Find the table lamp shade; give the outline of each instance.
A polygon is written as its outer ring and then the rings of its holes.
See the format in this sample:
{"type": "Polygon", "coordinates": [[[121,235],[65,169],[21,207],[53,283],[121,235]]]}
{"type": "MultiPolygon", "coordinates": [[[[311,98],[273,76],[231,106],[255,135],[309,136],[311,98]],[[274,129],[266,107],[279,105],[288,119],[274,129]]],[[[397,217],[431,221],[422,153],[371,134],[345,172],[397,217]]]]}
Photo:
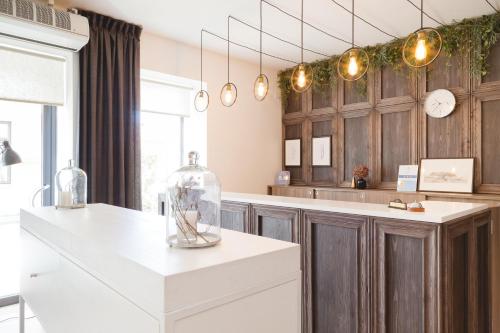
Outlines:
{"type": "Polygon", "coordinates": [[[13,150],[12,149],[8,141],[4,141],[2,144],[3,148],[3,150],[0,155],[0,167],[4,167],[16,164],[21,163],[21,159],[19,155],[13,150]]]}

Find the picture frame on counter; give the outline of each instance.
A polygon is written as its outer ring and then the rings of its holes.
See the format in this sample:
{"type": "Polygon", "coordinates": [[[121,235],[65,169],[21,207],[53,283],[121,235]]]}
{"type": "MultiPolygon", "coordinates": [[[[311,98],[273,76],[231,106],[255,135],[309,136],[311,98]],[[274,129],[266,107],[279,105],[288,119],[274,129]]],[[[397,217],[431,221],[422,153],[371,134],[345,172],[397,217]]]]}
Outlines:
{"type": "Polygon", "coordinates": [[[419,191],[436,192],[472,193],[473,193],[474,171],[474,158],[440,158],[438,159],[421,159],[420,163],[419,180],[419,191]]]}
{"type": "Polygon", "coordinates": [[[285,166],[290,167],[300,167],[301,165],[301,139],[288,139],[290,140],[285,140],[285,166]]]}
{"type": "Polygon", "coordinates": [[[312,137],[312,166],[331,166],[332,162],[331,153],[331,148],[332,136],[326,136],[322,137],[312,137]]]}
{"type": "Polygon", "coordinates": [[[418,187],[419,165],[400,165],[399,168],[397,184],[397,192],[416,192],[418,187]]]}

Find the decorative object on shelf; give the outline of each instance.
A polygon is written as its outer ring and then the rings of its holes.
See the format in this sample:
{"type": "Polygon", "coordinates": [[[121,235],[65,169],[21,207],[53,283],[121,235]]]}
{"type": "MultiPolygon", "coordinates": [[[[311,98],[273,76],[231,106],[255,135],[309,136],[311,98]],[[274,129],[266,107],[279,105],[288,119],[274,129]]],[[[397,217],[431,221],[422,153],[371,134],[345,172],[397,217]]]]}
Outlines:
{"type": "Polygon", "coordinates": [[[194,102],[196,111],[201,112],[202,112],[206,111],[209,105],[210,98],[208,92],[203,89],[203,30],[201,31],[200,50],[200,90],[196,93],[195,100],[194,102]]]}
{"type": "Polygon", "coordinates": [[[312,153],[313,157],[312,166],[331,166],[331,136],[327,136],[325,137],[316,137],[312,138],[312,153]]]}
{"type": "Polygon", "coordinates": [[[276,185],[286,186],[290,185],[290,172],[288,171],[280,171],[277,176],[276,181],[276,185]]]}
{"type": "Polygon", "coordinates": [[[186,248],[206,247],[216,245],[221,239],[220,230],[221,226],[220,213],[221,189],[219,181],[214,173],[203,167],[198,164],[199,157],[198,153],[193,151],[188,154],[189,165],[182,167],[171,175],[168,179],[168,186],[166,195],[168,199],[167,226],[167,241],[170,246],[186,248]]]}
{"type": "Polygon", "coordinates": [[[337,69],[338,73],[343,80],[350,81],[355,81],[359,79],[365,75],[369,66],[369,57],[366,51],[363,49],[355,46],[354,41],[355,16],[354,9],[354,0],[352,0],[352,37],[351,47],[342,54],[338,60],[337,65],[337,69]]]}
{"type": "Polygon", "coordinates": [[[391,208],[403,210],[407,210],[407,204],[403,202],[403,201],[399,199],[395,199],[395,200],[389,202],[389,203],[388,207],[391,208]]]}
{"type": "Polygon", "coordinates": [[[285,166],[301,166],[301,139],[292,139],[290,140],[285,140],[285,166]]]}
{"type": "Polygon", "coordinates": [[[57,172],[55,178],[57,193],[58,195],[56,208],[67,209],[74,209],[86,207],[87,201],[87,174],[81,169],[74,166],[74,160],[69,160],[68,166],[57,172]]]}
{"type": "Polygon", "coordinates": [[[303,30],[304,22],[303,18],[304,10],[304,0],[301,0],[301,60],[299,64],[295,67],[290,78],[291,86],[294,91],[298,93],[302,93],[309,89],[312,83],[313,79],[313,72],[312,67],[308,64],[304,62],[304,47],[303,49],[304,29],[303,30]]]}
{"type": "Polygon", "coordinates": [[[438,89],[429,93],[426,98],[424,104],[424,110],[430,117],[437,118],[443,118],[449,115],[454,111],[456,104],[456,100],[454,94],[450,91],[446,89],[438,89]]]}
{"type": "Polygon", "coordinates": [[[352,189],[355,189],[356,187],[356,181],[355,177],[352,177],[351,186],[352,189]]]}
{"type": "Polygon", "coordinates": [[[425,209],[421,203],[415,201],[415,202],[408,204],[407,205],[407,210],[411,212],[425,212],[425,209]]]}
{"type": "Polygon", "coordinates": [[[418,175],[419,165],[400,165],[399,170],[397,184],[397,192],[416,192],[418,183],[418,175]]]}
{"type": "Polygon", "coordinates": [[[267,77],[262,70],[262,28],[263,24],[262,19],[262,0],[260,3],[260,24],[259,35],[260,39],[259,58],[259,74],[254,83],[254,97],[259,101],[263,101],[266,97],[268,93],[269,89],[269,81],[267,77]]]}
{"type": "Polygon", "coordinates": [[[419,182],[419,191],[445,192],[468,193],[473,193],[474,159],[472,158],[463,158],[449,159],[443,158],[441,159],[422,159],[420,163],[419,182]]]}
{"type": "Polygon", "coordinates": [[[353,175],[356,179],[356,188],[360,189],[364,189],[367,187],[367,183],[365,179],[368,175],[369,174],[369,170],[367,166],[363,165],[359,165],[355,167],[353,171],[353,175]]]}
{"type": "Polygon", "coordinates": [[[419,29],[408,36],[403,47],[402,54],[403,59],[406,64],[411,67],[417,68],[426,66],[433,62],[439,55],[443,44],[441,35],[437,29],[426,27],[423,26],[423,17],[424,13],[423,8],[423,0],[421,0],[420,13],[420,21],[421,25],[419,29]]]}
{"type": "Polygon", "coordinates": [[[222,87],[220,97],[222,104],[227,107],[231,107],[236,102],[237,96],[237,88],[235,84],[230,81],[230,20],[228,16],[227,23],[227,83],[222,87]]]}

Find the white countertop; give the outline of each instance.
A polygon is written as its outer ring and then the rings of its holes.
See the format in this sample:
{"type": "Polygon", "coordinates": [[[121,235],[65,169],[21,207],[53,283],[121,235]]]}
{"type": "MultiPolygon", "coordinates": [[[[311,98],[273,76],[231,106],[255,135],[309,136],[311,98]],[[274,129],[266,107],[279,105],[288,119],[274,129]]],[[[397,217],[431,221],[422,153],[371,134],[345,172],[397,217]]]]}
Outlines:
{"type": "Polygon", "coordinates": [[[368,216],[437,223],[442,223],[480,212],[489,209],[486,204],[456,202],[432,201],[423,201],[422,204],[426,211],[422,213],[412,212],[392,208],[388,208],[388,205],[368,203],[327,200],[277,196],[254,194],[248,194],[226,192],[222,194],[222,200],[228,201],[293,208],[350,214],[368,216]]]}
{"type": "Polygon", "coordinates": [[[199,283],[192,287],[193,293],[199,289],[199,295],[208,295],[238,287],[238,284],[251,283],[260,283],[271,280],[277,276],[291,274],[300,270],[300,245],[222,229],[222,241],[214,247],[199,249],[181,249],[169,247],[166,241],[166,218],[136,211],[103,204],[92,204],[83,209],[66,210],[49,207],[21,210],[21,227],[49,245],[84,269],[129,297],[151,313],[179,308],[194,301],[179,294],[187,281],[205,280],[206,284],[199,283]],[[251,274],[255,270],[260,270],[259,274],[251,274]],[[164,294],[173,296],[165,299],[164,294]]]}

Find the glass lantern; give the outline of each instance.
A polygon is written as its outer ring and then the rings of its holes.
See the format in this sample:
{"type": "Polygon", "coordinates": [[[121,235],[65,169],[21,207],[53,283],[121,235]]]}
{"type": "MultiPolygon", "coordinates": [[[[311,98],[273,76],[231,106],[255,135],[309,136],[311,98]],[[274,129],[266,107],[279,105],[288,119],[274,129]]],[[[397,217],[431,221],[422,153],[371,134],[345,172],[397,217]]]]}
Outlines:
{"type": "Polygon", "coordinates": [[[82,208],[86,206],[87,202],[87,175],[83,170],[74,166],[73,160],[69,160],[69,165],[56,173],[56,183],[58,198],[56,208],[71,209],[82,208]]]}
{"type": "Polygon", "coordinates": [[[221,239],[220,232],[220,203],[221,189],[220,184],[215,174],[198,164],[199,154],[196,152],[189,152],[189,164],[181,168],[172,174],[168,180],[168,185],[166,196],[168,201],[167,224],[167,241],[170,246],[190,248],[212,246],[218,243],[221,239]]]}

